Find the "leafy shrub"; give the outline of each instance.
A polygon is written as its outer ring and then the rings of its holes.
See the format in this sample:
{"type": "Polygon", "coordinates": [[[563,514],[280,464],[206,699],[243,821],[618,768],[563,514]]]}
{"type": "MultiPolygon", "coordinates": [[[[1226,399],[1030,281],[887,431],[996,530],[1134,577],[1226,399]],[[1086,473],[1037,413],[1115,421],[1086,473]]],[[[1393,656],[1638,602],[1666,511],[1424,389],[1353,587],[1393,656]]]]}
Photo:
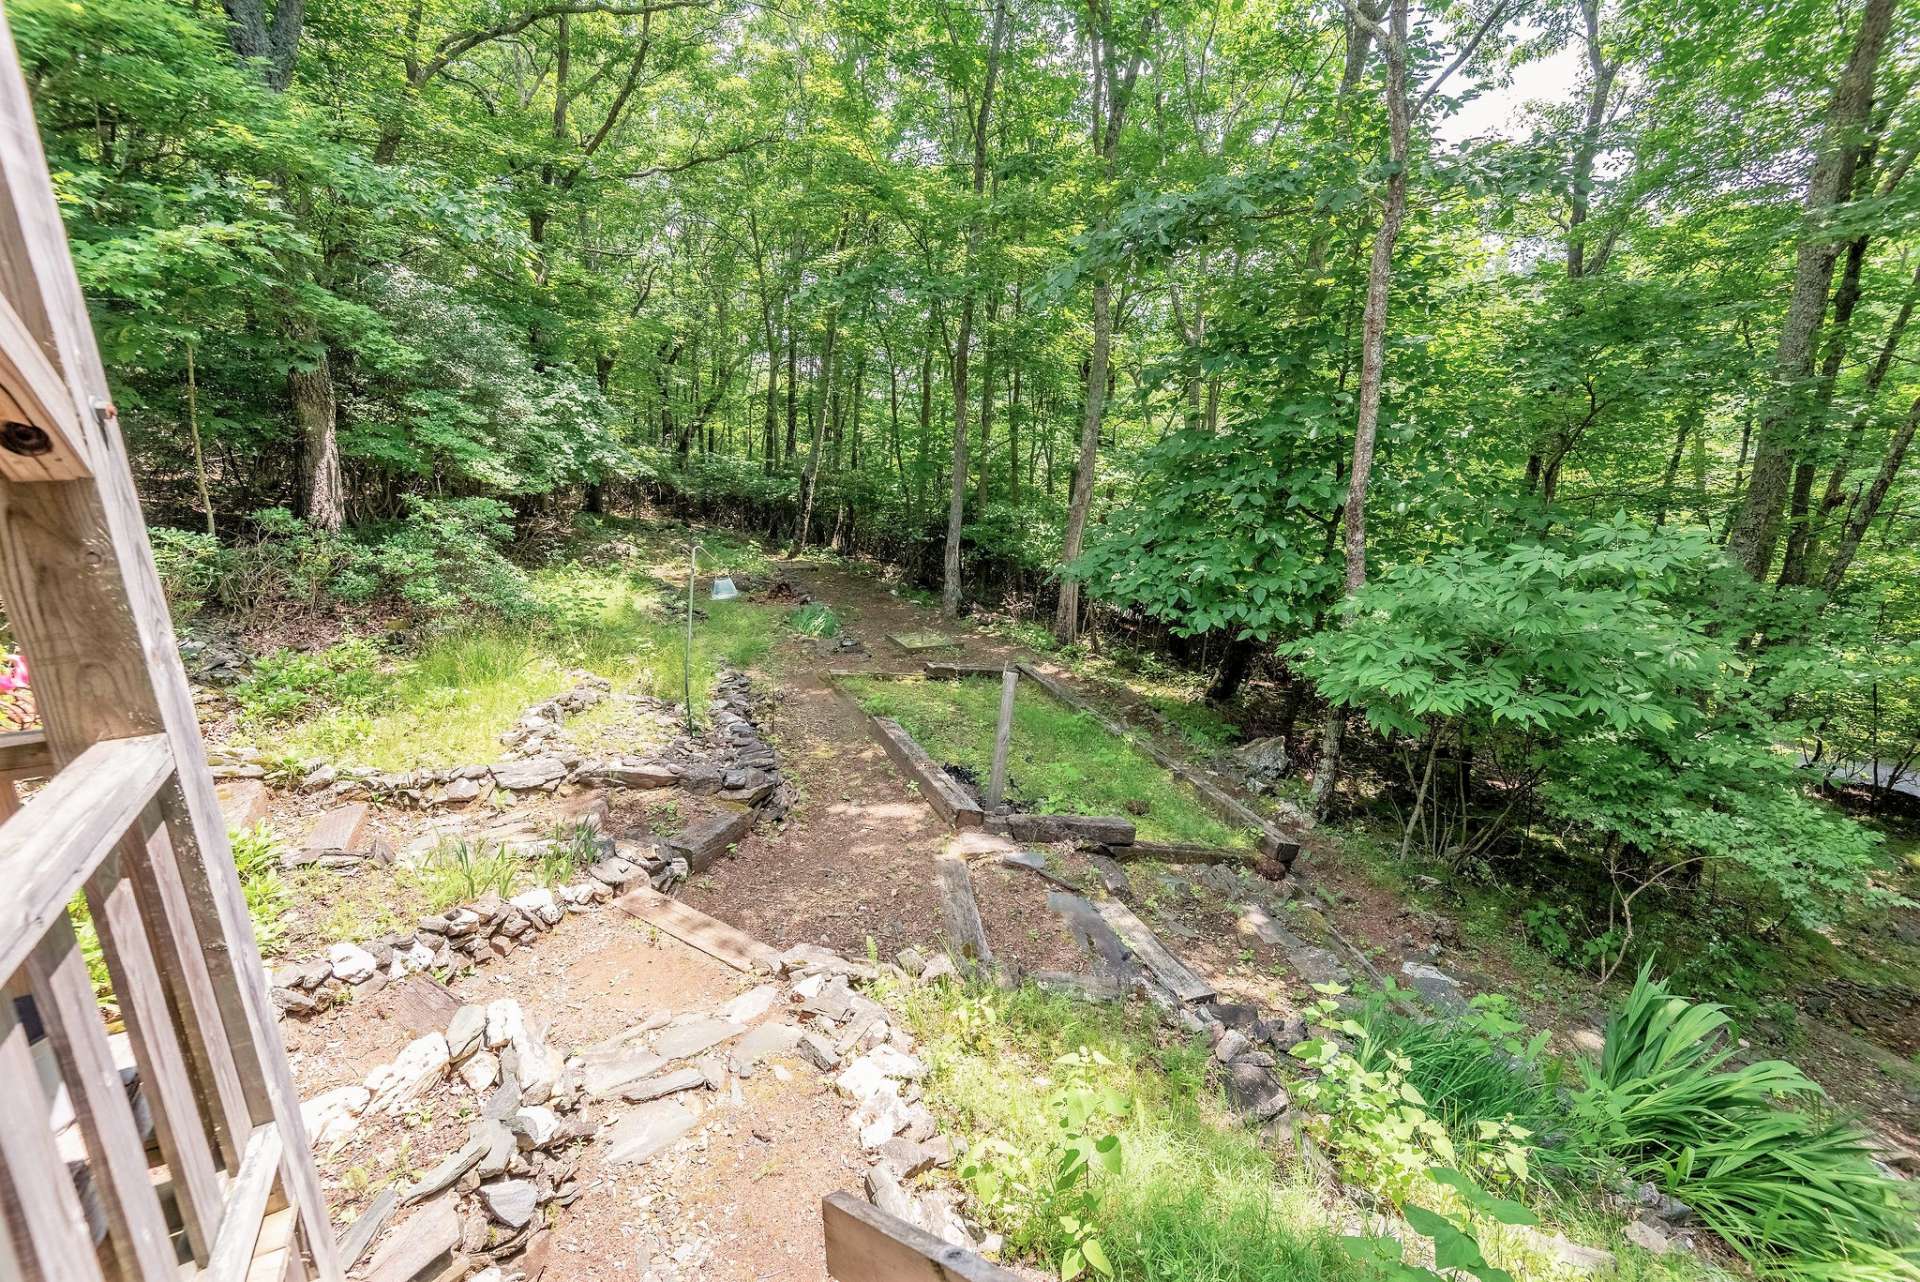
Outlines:
{"type": "Polygon", "coordinates": [[[977,1143],[960,1175],[978,1202],[995,1221],[1008,1227],[1008,1239],[1016,1250],[1046,1244],[1058,1253],[1058,1269],[1063,1282],[1070,1282],[1091,1267],[1099,1276],[1111,1276],[1114,1271],[1097,1227],[1099,1199],[1091,1180],[1096,1170],[1108,1178],[1120,1175],[1123,1165],[1122,1138],[1111,1128],[1131,1111],[1133,1100],[1103,1081],[1112,1062],[1099,1052],[1083,1046],[1053,1061],[1065,1083],[1047,1098],[1058,1132],[1040,1149],[1023,1149],[995,1136],[977,1143]]]}
{"type": "Polygon", "coordinates": [[[408,513],[399,525],[371,547],[374,590],[386,592],[419,612],[431,616],[478,611],[504,618],[525,618],[537,610],[525,573],[507,559],[500,549],[512,533],[510,508],[498,500],[483,498],[435,499],[408,497],[408,513]]]}
{"type": "Polygon", "coordinates": [[[285,932],[281,919],[292,905],[292,893],[280,875],[286,847],[277,831],[263,819],[249,828],[233,830],[230,834],[230,847],[248,907],[258,945],[264,955],[277,953],[285,932]]]}
{"type": "Polygon", "coordinates": [[[247,677],[232,689],[244,720],[257,725],[280,725],[331,708],[367,708],[380,691],[381,681],[375,665],[379,657],[372,643],[364,639],[353,639],[315,653],[280,648],[258,659],[247,677]]]}
{"type": "Polygon", "coordinates": [[[1728,1018],[1720,1007],[1674,996],[1643,967],[1630,997],[1608,1023],[1605,1050],[1575,1098],[1574,1118],[1586,1145],[1633,1180],[1648,1180],[1697,1209],[1703,1221],[1764,1273],[1803,1278],[1826,1277],[1841,1261],[1868,1260],[1888,1278],[1920,1279],[1912,1193],[1874,1166],[1866,1134],[1853,1124],[1781,1106],[1818,1104],[1823,1091],[1796,1068],[1779,1060],[1732,1066],[1733,1047],[1726,1045],[1728,1018]]]}
{"type": "Polygon", "coordinates": [[[169,527],[152,527],[149,535],[156,566],[166,597],[176,622],[183,621],[198,613],[216,592],[226,571],[227,551],[216,538],[204,532],[183,530],[169,527]]]}
{"type": "MultiPolygon", "coordinates": [[[[1380,995],[1369,1000],[1361,1017],[1367,1034],[1354,1051],[1377,1070],[1389,1053],[1405,1060],[1404,1077],[1447,1131],[1457,1151],[1474,1156],[1490,1139],[1496,1148],[1491,1158],[1500,1169],[1500,1182],[1518,1174],[1507,1161],[1506,1143],[1556,1131],[1564,1111],[1558,1098],[1562,1075],[1560,1063],[1543,1055],[1548,1036],[1544,1030],[1523,1041],[1527,1029],[1511,1014],[1509,1000],[1496,995],[1476,995],[1467,1011],[1446,1020],[1421,1020],[1394,1011],[1380,995]]],[[[1530,1150],[1535,1163],[1563,1168],[1575,1159],[1572,1153],[1560,1147],[1535,1145],[1530,1150]]]]}
{"type": "Polygon", "coordinates": [[[498,500],[483,498],[437,499],[410,495],[402,519],[360,532],[334,533],[318,528],[278,507],[250,514],[251,535],[227,546],[201,533],[162,529],[151,531],[157,566],[177,617],[185,618],[208,606],[248,615],[384,603],[429,621],[456,613],[518,620],[539,612],[524,572],[507,559],[502,549],[512,533],[510,508],[498,500]]]}
{"type": "MultiPolygon", "coordinates": [[[[1429,1168],[1452,1166],[1466,1154],[1497,1184],[1528,1180],[1531,1131],[1507,1117],[1459,1116],[1463,1129],[1471,1122],[1471,1145],[1457,1147],[1452,1129],[1412,1079],[1412,1056],[1377,1036],[1367,1022],[1340,1013],[1341,985],[1315,985],[1323,997],[1308,1010],[1309,1022],[1327,1031],[1293,1048],[1290,1053],[1314,1073],[1295,1093],[1306,1109],[1304,1125],[1309,1135],[1330,1153],[1347,1178],[1398,1203],[1406,1202],[1425,1181],[1429,1168]],[[1339,1038],[1351,1039],[1350,1050],[1339,1038]]],[[[1445,1043],[1428,1038],[1426,1050],[1445,1043]]]]}

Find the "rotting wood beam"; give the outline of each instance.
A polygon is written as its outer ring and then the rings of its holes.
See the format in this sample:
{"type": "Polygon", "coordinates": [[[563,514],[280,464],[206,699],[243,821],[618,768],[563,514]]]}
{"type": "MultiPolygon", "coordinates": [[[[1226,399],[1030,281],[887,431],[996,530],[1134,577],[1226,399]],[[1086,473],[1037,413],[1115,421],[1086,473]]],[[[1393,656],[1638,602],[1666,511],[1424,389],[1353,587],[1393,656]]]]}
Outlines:
{"type": "Polygon", "coordinates": [[[827,1274],[839,1282],[1021,1282],[1020,1277],[965,1248],[948,1243],[872,1205],[849,1192],[830,1193],[822,1202],[827,1274]]]}

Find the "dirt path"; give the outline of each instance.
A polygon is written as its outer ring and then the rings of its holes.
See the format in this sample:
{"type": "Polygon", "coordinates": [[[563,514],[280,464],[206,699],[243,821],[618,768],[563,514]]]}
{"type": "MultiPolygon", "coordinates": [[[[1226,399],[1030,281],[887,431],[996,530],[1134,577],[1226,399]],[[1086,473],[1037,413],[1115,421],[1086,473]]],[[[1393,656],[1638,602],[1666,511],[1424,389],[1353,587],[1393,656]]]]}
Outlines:
{"type": "MultiPolygon", "coordinates": [[[[783,576],[807,594],[829,604],[866,651],[825,653],[812,640],[788,635],[763,665],[773,695],[767,723],[783,767],[800,792],[797,806],[782,825],[756,832],[729,858],[689,885],[681,899],[777,946],[816,942],[853,955],[865,955],[870,940],[882,959],[909,945],[925,950],[940,947],[943,919],[931,861],[950,835],[944,823],[907,785],[869,735],[863,715],[827,682],[830,667],[876,672],[918,671],[924,660],[894,647],[886,635],[933,628],[955,637],[960,647],[941,656],[979,664],[1034,657],[1015,646],[897,595],[876,579],[835,568],[802,565],[783,569],[783,576]]],[[[1078,953],[1059,919],[1045,908],[1044,887],[1027,873],[977,873],[975,889],[996,950],[1022,969],[1061,969],[1075,961],[1078,953]]]]}

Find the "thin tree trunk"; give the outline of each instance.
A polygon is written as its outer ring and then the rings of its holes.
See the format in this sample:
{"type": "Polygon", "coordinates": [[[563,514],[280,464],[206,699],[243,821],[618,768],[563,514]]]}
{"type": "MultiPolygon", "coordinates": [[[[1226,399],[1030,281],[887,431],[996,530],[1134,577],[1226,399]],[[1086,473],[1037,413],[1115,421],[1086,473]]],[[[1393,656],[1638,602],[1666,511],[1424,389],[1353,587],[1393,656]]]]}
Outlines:
{"type": "Polygon", "coordinates": [[[974,204],[970,210],[962,278],[967,282],[959,323],[953,365],[954,416],[950,495],[943,565],[942,615],[950,618],[958,615],[962,600],[961,551],[967,492],[968,443],[967,417],[969,348],[976,300],[972,277],[982,238],[982,214],[979,206],[986,190],[988,131],[1007,20],[1007,0],[997,0],[992,18],[980,106],[971,123],[973,148],[971,186],[974,204]]]}
{"type": "Polygon", "coordinates": [[[217,537],[214,508],[209,486],[197,408],[197,386],[194,343],[186,344],[186,395],[190,435],[194,461],[196,484],[203,508],[207,535],[217,537]]]}
{"type": "Polygon", "coordinates": [[[1064,645],[1077,641],[1080,629],[1079,582],[1065,572],[1081,554],[1089,509],[1108,379],[1112,324],[1111,313],[1111,282],[1103,276],[1092,287],[1092,315],[1093,337],[1079,450],[1071,488],[1068,519],[1062,550],[1062,575],[1053,633],[1064,645]]]}
{"type": "MultiPolygon", "coordinates": [[[[1375,449],[1384,370],[1384,349],[1395,249],[1406,210],[1411,107],[1408,96],[1406,54],[1408,0],[1391,0],[1384,50],[1388,67],[1387,98],[1391,168],[1382,219],[1373,244],[1362,322],[1362,357],[1357,389],[1356,427],[1344,515],[1345,530],[1343,600],[1350,602],[1366,581],[1366,504],[1375,449]]],[[[1344,706],[1330,706],[1323,727],[1320,756],[1309,796],[1314,817],[1323,817],[1329,809],[1338,772],[1346,719],[1344,706]]]]}
{"type": "Polygon", "coordinates": [[[1822,589],[1830,595],[1839,588],[1858,550],[1859,546],[1899,473],[1906,453],[1911,446],[1920,417],[1920,399],[1916,399],[1907,416],[1892,438],[1877,473],[1847,521],[1823,579],[1822,589]]]}
{"type": "Polygon", "coordinates": [[[1792,475],[1792,460],[1804,425],[1815,349],[1840,246],[1821,224],[1850,190],[1858,155],[1857,136],[1868,121],[1878,61],[1892,22],[1895,0],[1867,0],[1848,62],[1833,92],[1826,127],[1808,184],[1803,208],[1811,226],[1799,243],[1792,293],[1778,342],[1773,385],[1759,424],[1747,493],[1730,537],[1729,550],[1751,579],[1765,579],[1779,539],[1780,520],[1792,475]]]}

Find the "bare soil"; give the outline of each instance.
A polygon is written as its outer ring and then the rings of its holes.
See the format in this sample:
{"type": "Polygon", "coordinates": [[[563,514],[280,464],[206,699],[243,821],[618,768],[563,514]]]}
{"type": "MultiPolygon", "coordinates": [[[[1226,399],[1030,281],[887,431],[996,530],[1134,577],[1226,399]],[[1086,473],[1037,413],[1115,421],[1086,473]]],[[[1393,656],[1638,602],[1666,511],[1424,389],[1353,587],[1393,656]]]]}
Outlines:
{"type": "MultiPolygon", "coordinates": [[[[932,860],[951,835],[868,736],[864,715],[831,685],[827,670],[917,671],[925,657],[903,653],[886,636],[938,626],[958,643],[941,657],[975,664],[1034,657],[964,621],[945,621],[867,574],[803,563],[779,571],[795,589],[830,603],[865,654],[789,634],[753,673],[766,732],[797,795],[783,823],[762,825],[727,858],[683,888],[683,901],[781,949],[804,942],[888,960],[907,946],[938,949],[944,928],[932,860]]],[[[637,1173],[600,1170],[589,1148],[582,1198],[557,1216],[549,1279],[681,1277],[775,1279],[824,1277],[818,1201],[829,1190],[859,1187],[866,1164],[824,1082],[795,1066],[784,1083],[765,1070],[745,1084],[744,1101],[716,1110],[691,1140],[637,1173]]],[[[1244,902],[1255,901],[1353,966],[1395,974],[1404,960],[1431,960],[1474,990],[1529,992],[1529,985],[1495,956],[1469,956],[1445,916],[1419,911],[1342,865],[1330,847],[1310,838],[1290,890],[1198,869],[1127,865],[1131,899],[1165,944],[1230,998],[1292,1013],[1316,997],[1279,950],[1236,928],[1244,902]],[[1288,892],[1312,906],[1290,910],[1288,892]]],[[[462,1001],[512,996],[550,1021],[556,1042],[567,1049],[601,1040],[655,1009],[709,1009],[750,985],[745,978],[611,910],[568,919],[546,939],[452,985],[462,1001]]],[[[285,1029],[303,1096],[360,1077],[411,1039],[398,987],[285,1029]]],[[[1048,881],[981,856],[971,869],[983,920],[1000,961],[1019,970],[1092,971],[1059,918],[1047,906],[1048,881]]],[[[1823,1029],[1794,1056],[1849,1105],[1868,1110],[1910,1143],[1920,1105],[1871,1045],[1823,1029]]],[[[464,1139],[465,1123],[449,1115],[406,1135],[377,1126],[324,1164],[330,1193],[344,1221],[397,1169],[423,1167],[464,1139]]],[[[1576,1001],[1542,1000],[1530,1014],[1555,1029],[1564,1046],[1591,1029],[1591,1010],[1576,1001]]],[[[648,794],[614,795],[617,833],[672,820],[648,794]]],[[[1102,882],[1083,855],[1052,851],[1048,871],[1097,895],[1102,882]]],[[[1111,705],[1126,705],[1124,694],[1089,690],[1111,705]]]]}

